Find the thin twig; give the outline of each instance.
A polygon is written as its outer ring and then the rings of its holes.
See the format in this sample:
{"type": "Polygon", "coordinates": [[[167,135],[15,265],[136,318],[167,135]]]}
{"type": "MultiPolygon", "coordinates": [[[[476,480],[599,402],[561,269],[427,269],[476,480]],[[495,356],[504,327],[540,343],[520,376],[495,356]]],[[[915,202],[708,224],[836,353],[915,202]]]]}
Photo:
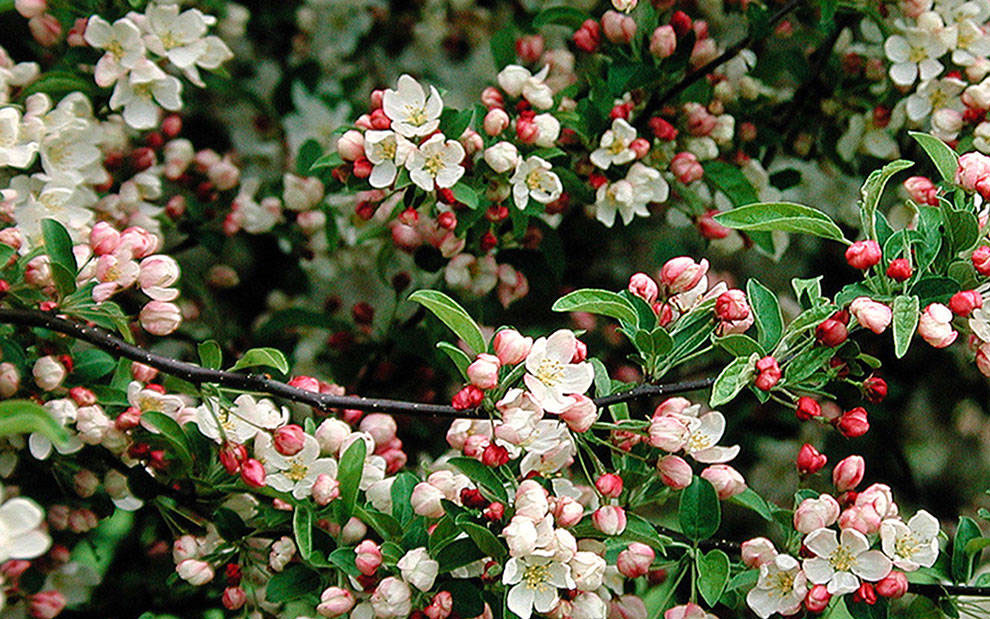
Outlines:
{"type": "MultiPolygon", "coordinates": [[[[354,395],[337,395],[318,393],[294,387],[261,374],[248,374],[210,369],[157,354],[131,344],[100,328],[83,324],[41,310],[0,309],[0,324],[11,324],[48,329],[87,342],[116,356],[139,362],[196,385],[205,384],[216,384],[232,389],[264,393],[311,406],[319,410],[339,408],[388,413],[454,418],[487,418],[487,413],[482,409],[459,410],[449,405],[371,398],[354,395]]],[[[711,385],[714,379],[706,379],[654,385],[642,385],[630,390],[596,399],[595,403],[600,407],[641,398],[682,393],[703,389],[711,385]]]]}

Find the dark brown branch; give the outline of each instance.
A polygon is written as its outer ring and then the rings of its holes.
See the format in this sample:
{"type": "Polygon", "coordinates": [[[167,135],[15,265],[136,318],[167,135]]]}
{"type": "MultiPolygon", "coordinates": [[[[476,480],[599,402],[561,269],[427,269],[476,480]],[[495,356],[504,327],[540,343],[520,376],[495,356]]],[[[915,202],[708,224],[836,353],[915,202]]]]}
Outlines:
{"type": "MultiPolygon", "coordinates": [[[[405,414],[452,418],[486,418],[488,413],[481,409],[457,410],[453,406],[346,395],[342,396],[312,392],[294,387],[261,374],[248,374],[210,369],[156,354],[127,342],[98,327],[85,325],[41,310],[0,309],[0,323],[42,328],[61,333],[89,343],[114,355],[142,363],[193,384],[216,384],[232,389],[264,393],[324,410],[339,408],[395,414],[405,414]]],[[[599,407],[641,398],[682,393],[703,389],[711,385],[714,379],[707,379],[655,385],[645,385],[594,400],[599,407]]]]}
{"type": "MultiPolygon", "coordinates": [[[[740,52],[753,44],[756,38],[752,32],[742,40],[728,48],[716,58],[702,66],[690,72],[681,80],[648,105],[641,113],[643,117],[649,116],[666,104],[693,84],[736,56],[740,52]]],[[[784,17],[801,4],[801,0],[791,0],[769,18],[768,27],[772,28],[780,22],[784,17]]]]}

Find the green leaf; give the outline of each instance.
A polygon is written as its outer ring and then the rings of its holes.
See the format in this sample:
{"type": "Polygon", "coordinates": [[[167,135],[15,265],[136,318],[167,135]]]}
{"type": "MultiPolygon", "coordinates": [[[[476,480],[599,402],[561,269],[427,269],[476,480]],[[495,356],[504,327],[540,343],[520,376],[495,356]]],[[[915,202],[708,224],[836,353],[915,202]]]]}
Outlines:
{"type": "MultiPolygon", "coordinates": [[[[321,578],[317,572],[301,564],[289,565],[284,571],[275,574],[268,580],[265,597],[266,601],[273,603],[282,603],[301,598],[309,594],[318,593],[321,589],[321,578]]],[[[349,551],[353,556],[353,550],[349,551]]]]}
{"type": "Polygon", "coordinates": [[[16,434],[22,434],[39,433],[54,443],[63,444],[68,438],[68,434],[63,426],[57,422],[49,412],[40,405],[29,400],[17,399],[0,401],[0,436],[8,436],[16,434]]]}
{"type": "Polygon", "coordinates": [[[977,242],[979,238],[979,221],[975,214],[967,210],[955,209],[944,209],[943,214],[951,240],[951,248],[954,255],[970,250],[977,242]]]}
{"type": "MultiPolygon", "coordinates": [[[[470,581],[461,579],[443,582],[443,590],[450,592],[452,599],[452,610],[457,616],[464,617],[475,617],[483,614],[485,609],[485,604],[481,590],[470,581]]],[[[509,619],[506,616],[502,619],[509,619]]]]}
{"type": "Polygon", "coordinates": [[[204,368],[213,369],[220,369],[222,366],[222,352],[219,344],[214,340],[207,340],[198,344],[198,352],[200,363],[204,368]]]}
{"type": "Polygon", "coordinates": [[[694,476],[692,483],[682,491],[679,504],[678,517],[683,534],[693,541],[699,541],[711,537],[718,530],[720,523],[720,507],[717,494],[710,482],[698,476],[694,476]]]}
{"type": "Polygon", "coordinates": [[[401,472],[396,478],[392,485],[390,493],[392,504],[391,512],[393,517],[404,527],[416,516],[411,505],[411,495],[416,484],[419,483],[418,479],[414,474],[407,472],[401,472]]]}
{"type": "Polygon", "coordinates": [[[572,29],[576,29],[580,27],[584,21],[591,18],[590,14],[577,8],[562,6],[546,8],[533,18],[532,24],[534,28],[540,28],[549,24],[554,24],[566,26],[572,29]]]}
{"type": "Polygon", "coordinates": [[[748,357],[752,354],[755,353],[762,357],[766,355],[765,351],[757,342],[747,335],[741,334],[732,334],[713,338],[713,344],[717,347],[736,357],[748,357]]]}
{"type": "Polygon", "coordinates": [[[735,207],[740,207],[758,202],[759,198],[758,194],[742,171],[737,166],[721,161],[714,160],[703,163],[704,173],[704,178],[715,184],[717,188],[727,195],[735,207]]]}
{"type": "Polygon", "coordinates": [[[951,558],[951,573],[953,580],[962,583],[968,582],[972,573],[975,554],[967,552],[967,545],[973,540],[980,538],[982,534],[976,521],[966,516],[960,516],[956,532],[953,540],[951,558]]]}
{"type": "Polygon", "coordinates": [[[283,354],[278,349],[266,347],[264,348],[254,348],[247,351],[229,370],[233,371],[249,367],[264,366],[276,369],[283,374],[288,374],[290,369],[289,365],[283,354]]]}
{"type": "Polygon", "coordinates": [[[508,550],[490,530],[472,521],[470,514],[462,514],[455,519],[456,523],[471,539],[481,551],[497,560],[501,559],[506,555],[508,550]]]}
{"type": "MultiPolygon", "coordinates": [[[[458,139],[470,125],[474,113],[473,109],[459,110],[448,108],[442,111],[440,118],[440,129],[443,134],[454,140],[458,139]]],[[[454,190],[456,196],[456,185],[454,190]]]]}
{"type": "Polygon", "coordinates": [[[335,149],[334,151],[328,152],[317,158],[311,165],[309,169],[311,172],[322,168],[335,168],[345,163],[338,152],[335,149]]]}
{"type": "Polygon", "coordinates": [[[515,28],[510,26],[502,28],[492,35],[489,43],[496,69],[501,70],[506,66],[514,63],[516,59],[515,48],[514,48],[517,32],[515,28]]]}
{"type": "Polygon", "coordinates": [[[293,529],[297,548],[302,559],[308,559],[312,552],[312,535],[313,515],[309,508],[304,506],[297,506],[293,514],[293,529]]]}
{"type": "Polygon", "coordinates": [[[436,347],[444,352],[448,356],[464,379],[467,380],[467,370],[472,360],[459,348],[447,342],[437,342],[436,347]]]}
{"type": "Polygon", "coordinates": [[[912,166],[913,162],[902,160],[897,160],[887,164],[882,168],[871,173],[862,187],[860,209],[862,229],[867,232],[867,236],[872,239],[876,239],[875,215],[884,189],[887,183],[894,174],[912,166]]]}
{"type": "Polygon", "coordinates": [[[940,139],[928,134],[920,132],[909,131],[908,135],[918,142],[932,160],[944,180],[951,183],[954,182],[959,156],[953,149],[940,139]]]}
{"type": "Polygon", "coordinates": [[[744,589],[748,590],[755,586],[759,578],[759,569],[751,569],[739,573],[730,580],[726,589],[729,591],[740,589],[744,589]]]}
{"type": "Polygon", "coordinates": [[[892,308],[893,314],[893,335],[896,358],[902,358],[908,351],[920,317],[919,308],[919,299],[915,296],[900,295],[894,299],[892,308]]]}
{"type": "Polygon", "coordinates": [[[585,312],[612,317],[631,325],[637,324],[638,315],[635,308],[629,301],[619,294],[610,291],[598,289],[582,289],[570,293],[557,300],[552,307],[552,310],[560,312],[585,312]]]}
{"type": "Polygon", "coordinates": [[[323,149],[319,142],[312,138],[305,141],[300,148],[296,158],[296,173],[301,176],[307,176],[312,168],[314,163],[321,157],[323,149]]]}
{"type": "Polygon", "coordinates": [[[85,79],[75,72],[65,71],[51,71],[44,74],[20,91],[19,99],[23,100],[35,93],[46,93],[54,100],[59,100],[64,96],[76,91],[89,95],[94,91],[93,82],[85,79]]]}
{"type": "Polygon", "coordinates": [[[750,279],[747,283],[747,296],[753,312],[758,334],[758,341],[765,350],[771,350],[780,340],[783,330],[783,321],[779,304],[775,295],[767,288],[755,279],[750,279]]]}
{"type": "Polygon", "coordinates": [[[491,468],[472,458],[462,457],[453,457],[448,460],[448,463],[454,466],[470,479],[493,495],[496,500],[506,504],[508,503],[508,494],[503,484],[494,473],[491,468]]]}
{"type": "Polygon", "coordinates": [[[757,513],[766,520],[772,522],[773,520],[773,509],[769,503],[760,495],[750,488],[746,488],[743,492],[732,497],[730,501],[747,508],[757,513]]]}
{"type": "Polygon", "coordinates": [[[819,276],[814,278],[804,279],[794,278],[791,282],[793,288],[797,299],[800,303],[803,296],[806,296],[808,303],[813,303],[821,298],[821,283],[823,276],[819,276]]]}
{"type": "Polygon", "coordinates": [[[351,517],[357,499],[360,483],[363,473],[367,447],[363,440],[355,440],[347,449],[340,459],[338,473],[339,489],[340,493],[338,501],[338,523],[343,526],[351,517]]]}
{"type": "Polygon", "coordinates": [[[666,330],[662,327],[658,326],[649,334],[653,341],[654,353],[658,358],[670,352],[673,348],[674,343],[672,338],[666,330]]]}
{"type": "Polygon", "coordinates": [[[478,209],[480,202],[479,195],[475,189],[463,182],[457,182],[452,189],[455,199],[459,202],[465,205],[472,210],[478,209]]]}
{"type": "Polygon", "coordinates": [[[779,231],[807,234],[838,241],[845,240],[841,230],[828,215],[814,208],[789,202],[767,202],[747,205],[717,214],[713,217],[717,222],[727,227],[744,231],[779,231]]]}
{"type": "Polygon", "coordinates": [[[179,425],[172,417],[157,411],[147,411],[142,414],[141,418],[142,422],[147,424],[158,430],[171,447],[177,457],[187,466],[191,467],[193,458],[188,438],[179,425]]]}
{"type": "Polygon", "coordinates": [[[89,349],[73,354],[74,367],[71,375],[73,379],[81,383],[87,383],[95,381],[113,372],[117,365],[117,360],[103,350],[95,349],[89,349]]]}
{"type": "Polygon", "coordinates": [[[710,401],[711,407],[717,407],[730,401],[750,382],[753,377],[754,369],[748,357],[737,357],[720,372],[713,385],[710,401]]]}
{"type": "Polygon", "coordinates": [[[699,574],[697,582],[698,589],[702,597],[710,607],[714,607],[725,590],[729,580],[730,568],[730,559],[722,550],[714,549],[703,555],[698,556],[697,563],[699,574]]]}
{"type": "Polygon", "coordinates": [[[487,556],[483,551],[479,549],[474,540],[469,537],[467,538],[458,538],[438,549],[435,558],[439,564],[439,569],[440,573],[445,573],[457,568],[462,567],[487,556]]]}
{"type": "Polygon", "coordinates": [[[475,355],[487,351],[487,344],[478,325],[458,303],[444,293],[433,290],[419,290],[409,295],[408,300],[421,304],[429,310],[459,337],[465,342],[475,355]]]}
{"type": "Polygon", "coordinates": [[[64,297],[76,290],[75,279],[77,267],[74,255],[72,251],[73,243],[68,233],[61,223],[53,219],[44,219],[41,223],[46,252],[50,259],[50,266],[57,290],[64,297]]]}
{"type": "Polygon", "coordinates": [[[612,391],[611,380],[603,363],[597,358],[590,358],[594,371],[595,396],[600,397],[609,395],[612,391]]]}
{"type": "Polygon", "coordinates": [[[345,573],[359,579],[362,575],[355,563],[356,556],[353,547],[340,547],[331,552],[328,558],[329,562],[345,573]]]}

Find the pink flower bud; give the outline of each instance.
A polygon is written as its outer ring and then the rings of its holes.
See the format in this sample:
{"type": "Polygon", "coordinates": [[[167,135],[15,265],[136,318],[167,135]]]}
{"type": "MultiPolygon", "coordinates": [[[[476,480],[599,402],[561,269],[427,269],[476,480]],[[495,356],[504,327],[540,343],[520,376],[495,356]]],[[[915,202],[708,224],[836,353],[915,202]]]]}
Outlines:
{"type": "MultiPolygon", "coordinates": [[[[145,292],[154,298],[153,289],[170,287],[178,281],[180,274],[179,266],[173,258],[165,255],[154,255],[144,258],[140,263],[140,273],[138,277],[138,283],[145,292]]],[[[156,297],[162,300],[168,300],[168,298],[156,297]]]]}
{"type": "Polygon", "coordinates": [[[964,189],[968,191],[977,191],[978,185],[990,175],[990,158],[978,152],[970,152],[959,157],[958,164],[955,176],[955,183],[959,185],[964,189]]]}
{"type": "Polygon", "coordinates": [[[102,221],[95,223],[90,233],[89,244],[95,255],[100,256],[112,253],[117,249],[120,241],[120,233],[108,223],[102,221]]]}
{"type": "Polygon", "coordinates": [[[480,405],[484,398],[484,393],[481,389],[474,385],[468,385],[456,393],[452,399],[452,406],[458,410],[465,410],[475,408],[480,405]]]}
{"type": "Polygon", "coordinates": [[[709,265],[707,260],[703,259],[698,263],[685,255],[668,260],[660,270],[660,281],[674,294],[685,292],[695,287],[707,273],[709,265]]]}
{"type": "Polygon", "coordinates": [[[302,428],[295,424],[290,424],[276,429],[273,434],[273,443],[276,450],[281,454],[287,456],[292,456],[300,452],[303,447],[305,434],[302,428]]]}
{"type": "Polygon", "coordinates": [[[875,584],[875,589],[877,594],[884,597],[896,599],[901,597],[908,591],[909,585],[907,577],[903,572],[897,570],[893,570],[884,578],[875,584]]]}
{"type": "Polygon", "coordinates": [[[630,43],[636,33],[636,24],[634,19],[617,11],[609,10],[601,18],[602,31],[607,39],[614,44],[626,44],[630,43]]]}
{"type": "Polygon", "coordinates": [[[20,388],[20,374],[16,366],[9,362],[2,362],[0,365],[0,398],[4,399],[12,397],[20,388]]]}
{"type": "Polygon", "coordinates": [[[493,137],[498,135],[510,126],[510,119],[508,115],[502,108],[494,107],[489,110],[484,119],[483,123],[483,127],[486,134],[493,137]]]}
{"type": "Polygon", "coordinates": [[[929,344],[936,348],[945,348],[955,341],[959,333],[952,328],[951,322],[953,318],[953,312],[947,307],[939,303],[934,303],[927,306],[919,319],[917,332],[929,344]]]}
{"type": "Polygon", "coordinates": [[[430,619],[447,619],[453,613],[453,597],[449,591],[440,591],[433,596],[429,605],[422,612],[430,619]]]}
{"type": "Polygon", "coordinates": [[[363,540],[355,549],[355,564],[358,570],[366,576],[373,576],[382,562],[382,557],[380,549],[377,544],[370,540],[363,540]]]}
{"type": "Polygon", "coordinates": [[[360,431],[365,432],[372,437],[376,446],[383,446],[390,443],[396,437],[397,425],[392,416],[381,413],[372,413],[363,418],[359,426],[360,431]]]}
{"type": "Polygon", "coordinates": [[[835,523],[840,514],[840,508],[837,501],[831,496],[827,494],[823,494],[818,497],[806,499],[800,503],[794,514],[793,521],[794,527],[797,531],[807,534],[817,529],[830,526],[835,523]]]}
{"type": "Polygon", "coordinates": [[[983,299],[981,294],[974,290],[956,292],[951,298],[949,302],[949,307],[956,316],[968,317],[974,309],[983,307],[983,299]]]}
{"type": "Polygon", "coordinates": [[[856,319],[859,324],[877,334],[883,333],[891,322],[892,318],[892,312],[891,308],[884,304],[872,300],[867,297],[858,297],[850,304],[849,311],[856,319]]]}
{"type": "Polygon", "coordinates": [[[500,359],[494,355],[486,353],[482,353],[467,367],[467,375],[472,384],[480,389],[486,390],[493,389],[498,383],[498,376],[501,365],[500,359]]]}
{"type": "Polygon", "coordinates": [[[126,248],[130,250],[131,254],[134,259],[140,259],[148,256],[159,250],[161,243],[161,239],[147,230],[137,226],[133,226],[126,229],[121,233],[120,242],[118,249],[126,248]]]}
{"type": "Polygon", "coordinates": [[[573,395],[574,403],[564,410],[559,416],[561,420],[567,425],[569,429],[575,432],[586,432],[597,421],[599,414],[597,407],[592,399],[584,395],[573,395]]]}
{"type": "Polygon", "coordinates": [[[656,301],[659,291],[657,283],[649,276],[642,272],[631,275],[627,288],[630,293],[641,298],[651,304],[656,301]]]}
{"type": "Polygon", "coordinates": [[[339,482],[326,474],[319,474],[312,485],[312,495],[316,503],[321,506],[325,506],[335,499],[339,497],[339,482]]]}
{"type": "Polygon", "coordinates": [[[719,295],[716,300],[715,311],[716,317],[723,321],[732,321],[743,320],[749,317],[750,313],[750,308],[745,293],[737,289],[731,289],[719,295]]]}
{"type": "Polygon", "coordinates": [[[39,255],[29,261],[25,268],[24,281],[31,286],[39,289],[48,287],[54,284],[51,268],[50,259],[47,255],[39,255]]]}
{"type": "Polygon", "coordinates": [[[810,612],[819,613],[823,612],[828,606],[831,599],[831,595],[828,591],[826,585],[815,585],[809,589],[804,602],[805,606],[810,612]]]}
{"type": "Polygon", "coordinates": [[[799,452],[797,459],[797,469],[801,475],[808,475],[816,473],[824,467],[827,462],[827,457],[811,445],[806,443],[802,447],[799,452]]]}
{"type": "Polygon", "coordinates": [[[595,486],[602,495],[607,498],[616,498],[622,493],[623,487],[623,480],[619,475],[612,473],[600,475],[595,482],[595,486]]]}
{"type": "Polygon", "coordinates": [[[241,463],[240,474],[243,481],[250,487],[260,488],[265,486],[266,478],[266,473],[264,467],[261,462],[253,458],[249,458],[241,463]]]}
{"type": "Polygon", "coordinates": [[[601,28],[596,20],[588,19],[581,26],[573,35],[573,40],[577,48],[588,53],[594,53],[599,47],[601,40],[601,28]]]}
{"type": "Polygon", "coordinates": [[[362,133],[356,130],[350,130],[341,135],[337,142],[337,150],[341,157],[345,161],[355,161],[364,156],[365,152],[365,148],[364,137],[362,133]]]}
{"type": "Polygon", "coordinates": [[[516,54],[524,63],[531,64],[537,62],[542,55],[544,50],[544,38],[540,35],[527,35],[519,37],[515,43],[515,48],[516,54]]]}
{"type": "Polygon", "coordinates": [[[35,619],[53,619],[59,615],[64,609],[67,603],[65,596],[61,592],[54,590],[45,590],[30,596],[29,601],[29,606],[31,617],[35,619]]]}
{"type": "Polygon", "coordinates": [[[34,379],[36,385],[44,391],[51,391],[59,387],[66,377],[68,373],[64,365],[59,362],[54,355],[48,355],[38,359],[33,366],[32,372],[34,379]]]}
{"type": "Polygon", "coordinates": [[[986,276],[990,276],[990,246],[982,245],[975,249],[971,257],[972,262],[974,267],[980,275],[986,276]]]}
{"type": "Polygon", "coordinates": [[[704,169],[694,154],[686,151],[682,151],[673,158],[670,165],[671,172],[676,176],[678,181],[684,184],[689,184],[702,178],[704,174],[704,169]]]}
{"type": "Polygon", "coordinates": [[[201,586],[211,581],[214,577],[214,571],[208,562],[195,559],[187,559],[176,565],[176,571],[180,578],[195,586],[201,586]]]}
{"type": "Polygon", "coordinates": [[[657,27],[651,35],[649,49],[650,53],[656,57],[661,59],[670,57],[676,51],[677,41],[677,36],[672,26],[668,24],[657,27]]]}
{"type": "Polygon", "coordinates": [[[653,415],[649,428],[649,436],[648,441],[650,445],[668,452],[676,452],[683,448],[688,437],[688,431],[686,425],[679,419],[670,415],[653,415]]]}
{"type": "Polygon", "coordinates": [[[851,455],[838,463],[833,470],[832,479],[836,489],[839,493],[854,489],[862,480],[865,473],[865,461],[861,456],[855,455],[851,455]]]}
{"type": "Polygon", "coordinates": [[[637,159],[641,159],[650,153],[651,145],[649,141],[644,138],[636,138],[631,142],[629,147],[636,155],[637,159]]]}
{"type": "Polygon", "coordinates": [[[759,359],[756,363],[755,368],[757,375],[754,382],[756,387],[764,391],[768,391],[773,388],[780,379],[782,374],[776,359],[770,356],[759,359]]]}
{"type": "Polygon", "coordinates": [[[324,590],[321,595],[321,601],[316,610],[319,615],[323,617],[338,617],[350,611],[355,606],[355,598],[351,592],[339,587],[333,586],[324,590]]]}
{"type": "Polygon", "coordinates": [[[143,307],[139,314],[139,320],[142,327],[148,332],[154,335],[163,336],[168,335],[175,331],[182,323],[182,317],[180,309],[173,303],[152,300],[143,307]]]}
{"type": "Polygon", "coordinates": [[[410,500],[414,512],[419,515],[429,518],[440,518],[446,513],[441,502],[445,497],[442,491],[429,483],[421,482],[414,487],[410,500]]]}
{"type": "Polygon", "coordinates": [[[621,534],[625,529],[627,521],[625,511],[621,506],[606,505],[597,509],[592,515],[592,522],[595,528],[606,535],[612,536],[621,534]]]}
{"type": "Polygon", "coordinates": [[[857,407],[842,414],[836,421],[836,427],[846,438],[855,438],[864,435],[869,429],[869,424],[867,411],[861,407],[857,407]]]}
{"type": "Polygon", "coordinates": [[[730,466],[723,464],[715,464],[708,467],[701,472],[700,476],[710,482],[715,488],[720,500],[726,500],[744,491],[747,487],[744,479],[740,473],[730,466]]]}
{"type": "Polygon", "coordinates": [[[876,265],[881,260],[881,250],[879,244],[873,240],[862,240],[854,243],[848,247],[845,253],[845,257],[848,264],[854,268],[864,271],[876,265]]]}
{"type": "Polygon", "coordinates": [[[620,573],[627,578],[637,578],[646,575],[655,557],[655,553],[652,548],[644,544],[637,542],[632,542],[627,548],[621,551],[618,556],[616,561],[616,565],[620,573]]]}
{"type": "Polygon", "coordinates": [[[556,524],[560,527],[567,528],[575,525],[582,519],[584,512],[584,507],[576,500],[570,497],[565,496],[557,498],[553,508],[553,513],[556,524]]]}
{"type": "Polygon", "coordinates": [[[764,537],[758,537],[743,542],[741,546],[741,558],[743,563],[750,568],[759,568],[760,566],[773,560],[778,554],[772,542],[768,539],[764,537]]]}
{"type": "Polygon", "coordinates": [[[503,365],[514,365],[524,361],[532,346],[533,341],[531,337],[524,337],[517,331],[513,329],[503,329],[495,334],[493,343],[496,356],[503,365]]]}
{"type": "Polygon", "coordinates": [[[489,86],[484,89],[481,94],[481,100],[482,104],[489,109],[497,107],[502,108],[504,105],[504,98],[501,92],[496,87],[489,86]]]}
{"type": "Polygon", "coordinates": [[[919,204],[935,206],[938,204],[937,189],[929,178],[921,176],[912,176],[904,181],[903,185],[913,201],[919,204]]]}
{"type": "Polygon", "coordinates": [[[28,23],[29,30],[37,43],[45,47],[51,47],[57,43],[61,34],[61,25],[57,18],[50,14],[45,13],[31,18],[28,23]]]}
{"type": "Polygon", "coordinates": [[[131,365],[131,376],[139,382],[148,383],[154,380],[158,374],[158,370],[150,366],[137,362],[133,362],[131,365]]]}
{"type": "Polygon", "coordinates": [[[833,318],[829,318],[820,323],[816,329],[815,334],[817,341],[828,347],[834,348],[845,342],[848,337],[848,327],[842,322],[833,318]]]}
{"type": "Polygon", "coordinates": [[[903,282],[909,279],[913,272],[909,261],[905,258],[897,258],[899,259],[892,260],[886,271],[887,276],[898,282],[903,282]]]}
{"type": "Polygon", "coordinates": [[[233,586],[225,588],[221,599],[223,606],[227,609],[233,611],[239,610],[246,603],[247,597],[246,593],[242,587],[238,586],[233,586]]]}
{"type": "Polygon", "coordinates": [[[15,0],[14,6],[17,12],[26,19],[30,19],[42,15],[47,9],[47,0],[15,0]]]}
{"type": "Polygon", "coordinates": [[[690,465],[681,457],[674,455],[669,455],[660,458],[657,462],[656,467],[663,483],[667,486],[675,490],[680,490],[689,486],[693,478],[693,473],[690,465]]]}

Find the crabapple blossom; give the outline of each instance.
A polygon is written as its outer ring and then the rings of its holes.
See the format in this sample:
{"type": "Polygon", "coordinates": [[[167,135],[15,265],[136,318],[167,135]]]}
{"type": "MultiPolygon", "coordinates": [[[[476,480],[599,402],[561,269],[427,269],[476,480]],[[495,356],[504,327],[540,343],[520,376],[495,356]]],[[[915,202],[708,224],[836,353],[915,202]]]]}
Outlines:
{"type": "Polygon", "coordinates": [[[850,304],[849,311],[856,319],[859,324],[873,332],[879,334],[886,330],[892,319],[893,313],[890,307],[886,305],[872,300],[867,297],[858,297],[850,304]]]}
{"type": "Polygon", "coordinates": [[[530,198],[541,204],[548,204],[560,198],[563,191],[563,187],[559,178],[552,170],[552,165],[538,156],[531,156],[518,163],[510,180],[514,202],[517,208],[524,210],[528,205],[530,198]]]}
{"type": "Polygon", "coordinates": [[[439,127],[440,115],[443,109],[443,102],[435,87],[429,85],[429,93],[413,78],[408,75],[401,75],[398,81],[396,90],[388,89],[384,92],[382,99],[382,108],[386,116],[392,121],[391,129],[400,135],[409,138],[429,135],[439,127]]]}
{"type": "Polygon", "coordinates": [[[836,522],[840,514],[840,508],[836,500],[828,494],[823,494],[816,498],[810,498],[803,500],[795,511],[793,519],[794,528],[798,531],[806,534],[818,529],[830,526],[836,522]]]}
{"type": "Polygon", "coordinates": [[[806,577],[798,560],[788,554],[779,554],[759,565],[760,573],[756,586],[747,595],[746,600],[748,605],[756,614],[765,619],[777,612],[787,616],[796,613],[800,608],[808,590],[806,577]]]}
{"type": "Polygon", "coordinates": [[[758,568],[762,565],[772,560],[778,553],[772,542],[766,538],[762,537],[758,537],[746,541],[741,544],[740,552],[743,563],[750,568],[758,568]]]}
{"type": "Polygon", "coordinates": [[[840,595],[854,592],[860,587],[860,579],[870,582],[876,582],[891,572],[891,561],[880,550],[869,550],[871,544],[862,533],[853,529],[842,529],[840,537],[833,529],[821,528],[810,533],[804,540],[804,545],[814,556],[803,561],[803,571],[810,583],[827,585],[828,592],[833,595],[840,595]]]}
{"type": "Polygon", "coordinates": [[[924,510],[919,510],[906,524],[901,520],[893,518],[885,519],[880,526],[881,545],[885,554],[890,557],[896,567],[906,571],[913,571],[921,567],[932,567],[938,555],[939,521],[924,510]]]}
{"type": "Polygon", "coordinates": [[[549,413],[561,413],[574,403],[573,395],[582,395],[589,389],[594,377],[594,370],[588,362],[571,363],[577,348],[577,340],[572,331],[559,330],[547,338],[542,337],[536,340],[526,358],[525,364],[527,372],[524,381],[536,403],[549,413]]]}
{"type": "Polygon", "coordinates": [[[461,163],[465,156],[465,151],[463,146],[455,140],[446,139],[442,134],[437,134],[409,153],[405,165],[409,172],[410,179],[419,187],[425,191],[432,191],[436,188],[451,188],[463,175],[465,170],[461,163]]]}
{"type": "Polygon", "coordinates": [[[919,335],[929,344],[936,348],[945,348],[954,342],[958,335],[957,331],[952,328],[951,322],[953,318],[953,312],[945,305],[938,303],[932,303],[926,307],[919,318],[917,330],[919,335]]]}
{"type": "Polygon", "coordinates": [[[604,133],[601,139],[599,148],[591,153],[590,159],[593,164],[602,169],[608,169],[612,164],[619,165],[628,163],[636,159],[636,153],[629,147],[637,137],[636,130],[624,119],[618,118],[613,120],[611,128],[604,133]]]}

